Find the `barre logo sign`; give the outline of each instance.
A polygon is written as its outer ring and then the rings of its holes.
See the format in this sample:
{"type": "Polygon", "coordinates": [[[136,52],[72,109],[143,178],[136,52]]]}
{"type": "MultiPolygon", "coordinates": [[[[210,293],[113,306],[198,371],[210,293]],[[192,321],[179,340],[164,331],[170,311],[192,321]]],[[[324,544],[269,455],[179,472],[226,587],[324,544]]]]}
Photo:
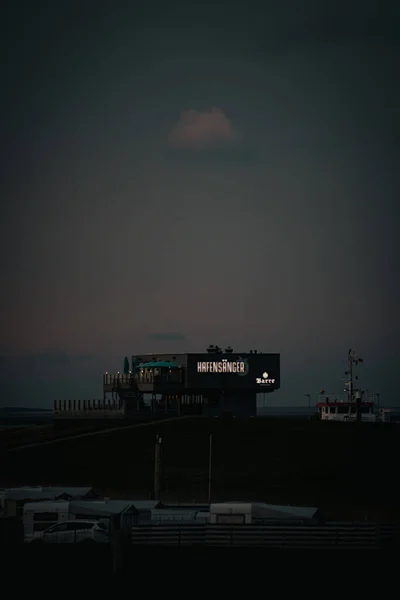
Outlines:
{"type": "Polygon", "coordinates": [[[275,383],[275,379],[273,378],[269,378],[269,374],[266,372],[265,371],[262,375],[262,377],[256,379],[256,383],[262,386],[270,385],[275,383]]]}
{"type": "Polygon", "coordinates": [[[236,374],[240,376],[244,376],[248,374],[249,369],[247,360],[243,360],[240,356],[237,361],[228,361],[227,359],[223,359],[219,361],[205,361],[197,362],[197,372],[200,373],[225,373],[223,374],[229,373],[236,374]]]}

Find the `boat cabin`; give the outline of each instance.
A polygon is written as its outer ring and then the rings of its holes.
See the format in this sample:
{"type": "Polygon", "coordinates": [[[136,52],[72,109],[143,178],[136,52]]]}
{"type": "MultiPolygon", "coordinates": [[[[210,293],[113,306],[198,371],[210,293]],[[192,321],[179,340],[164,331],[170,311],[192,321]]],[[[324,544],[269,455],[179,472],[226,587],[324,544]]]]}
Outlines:
{"type": "MultiPolygon", "coordinates": [[[[357,412],[357,403],[353,402],[336,400],[331,400],[328,396],[321,401],[317,403],[317,408],[319,416],[322,420],[349,421],[356,420],[357,412]]],[[[377,420],[377,415],[374,402],[369,401],[360,403],[361,416],[361,420],[373,421],[377,420]]]]}

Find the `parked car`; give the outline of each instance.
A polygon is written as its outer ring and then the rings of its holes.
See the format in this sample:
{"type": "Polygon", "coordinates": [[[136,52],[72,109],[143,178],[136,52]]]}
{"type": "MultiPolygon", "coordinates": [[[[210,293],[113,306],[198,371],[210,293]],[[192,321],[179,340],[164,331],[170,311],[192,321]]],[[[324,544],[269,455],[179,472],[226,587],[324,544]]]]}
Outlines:
{"type": "Polygon", "coordinates": [[[98,521],[95,525],[92,530],[92,538],[94,542],[101,543],[109,543],[109,522],[98,521]]]}
{"type": "Polygon", "coordinates": [[[69,543],[90,542],[94,541],[93,531],[98,523],[97,521],[81,520],[71,520],[56,524],[44,531],[41,537],[32,541],[32,543],[69,543]]]}

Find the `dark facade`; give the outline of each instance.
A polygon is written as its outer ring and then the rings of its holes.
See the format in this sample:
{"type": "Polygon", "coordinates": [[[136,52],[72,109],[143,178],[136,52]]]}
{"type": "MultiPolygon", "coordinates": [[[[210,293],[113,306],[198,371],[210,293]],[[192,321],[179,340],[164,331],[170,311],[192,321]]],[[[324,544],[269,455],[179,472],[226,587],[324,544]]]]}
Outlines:
{"type": "Polygon", "coordinates": [[[200,353],[178,354],[149,354],[132,356],[129,373],[105,374],[104,379],[104,393],[111,393],[123,403],[125,414],[137,414],[149,411],[153,414],[160,413],[244,416],[256,415],[256,393],[270,393],[280,388],[280,355],[275,353],[235,353],[218,349],[200,353]],[[144,396],[151,397],[150,405],[144,401],[144,396]]]}
{"type": "MultiPolygon", "coordinates": [[[[280,354],[267,353],[189,353],[187,354],[168,354],[138,355],[132,357],[132,372],[140,382],[141,374],[141,364],[145,365],[151,363],[164,362],[179,367],[181,375],[173,377],[165,370],[165,375],[172,378],[168,381],[181,391],[201,392],[215,390],[237,391],[242,390],[264,393],[280,388],[280,354]]],[[[150,368],[153,372],[153,386],[157,388],[157,381],[161,383],[162,379],[162,369],[150,368]]],[[[167,385],[167,378],[162,383],[167,385]]]]}

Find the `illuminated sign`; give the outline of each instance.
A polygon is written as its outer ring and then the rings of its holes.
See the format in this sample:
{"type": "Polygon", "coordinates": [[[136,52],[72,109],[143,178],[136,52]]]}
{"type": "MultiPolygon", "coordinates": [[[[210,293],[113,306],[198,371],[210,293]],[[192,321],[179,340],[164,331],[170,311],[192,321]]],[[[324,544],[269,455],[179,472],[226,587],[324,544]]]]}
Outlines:
{"type": "Polygon", "coordinates": [[[257,384],[262,385],[268,385],[273,384],[275,383],[275,379],[271,378],[269,378],[269,374],[266,372],[264,372],[261,378],[257,378],[256,381],[257,384]]]}
{"type": "Polygon", "coordinates": [[[197,362],[197,373],[231,373],[241,375],[246,375],[248,371],[247,361],[240,360],[234,361],[228,361],[227,359],[223,359],[220,361],[205,361],[197,362]]]}

